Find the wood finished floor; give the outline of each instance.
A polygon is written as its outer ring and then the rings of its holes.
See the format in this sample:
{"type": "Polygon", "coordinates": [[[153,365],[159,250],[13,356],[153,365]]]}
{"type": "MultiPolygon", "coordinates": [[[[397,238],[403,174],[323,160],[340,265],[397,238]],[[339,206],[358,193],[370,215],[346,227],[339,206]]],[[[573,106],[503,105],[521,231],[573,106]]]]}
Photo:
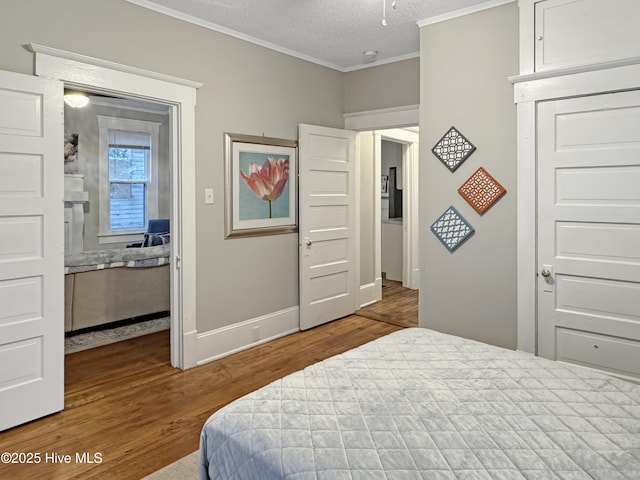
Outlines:
{"type": "Polygon", "coordinates": [[[418,290],[413,290],[403,287],[401,282],[390,280],[383,281],[382,296],[382,301],[372,304],[357,311],[356,315],[404,327],[418,327],[418,290]]]}
{"type": "Polygon", "coordinates": [[[203,423],[212,413],[233,400],[292,372],[397,330],[402,327],[357,316],[351,316],[310,330],[293,334],[187,371],[174,370],[169,364],[169,332],[162,332],[68,355],[65,367],[65,411],[0,433],[0,452],[39,452],[43,458],[40,464],[21,465],[0,463],[0,478],[37,480],[113,478],[118,479],[138,479],[198,449],[199,435],[203,423]],[[61,455],[90,454],[101,453],[103,461],[99,464],[77,463],[65,464],[44,463],[44,455],[53,452],[61,455]]]}

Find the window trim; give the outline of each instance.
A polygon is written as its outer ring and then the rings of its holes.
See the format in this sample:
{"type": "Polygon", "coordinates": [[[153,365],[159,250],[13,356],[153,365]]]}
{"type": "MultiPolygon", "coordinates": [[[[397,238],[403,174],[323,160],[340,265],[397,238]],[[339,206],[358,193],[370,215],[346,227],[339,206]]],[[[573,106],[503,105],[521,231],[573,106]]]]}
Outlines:
{"type": "Polygon", "coordinates": [[[149,219],[158,218],[158,192],[159,128],[162,123],[101,115],[97,115],[99,131],[99,215],[98,244],[119,243],[140,240],[145,231],[149,219]],[[145,133],[151,135],[151,179],[146,184],[146,212],[145,227],[141,229],[111,230],[110,225],[110,196],[109,165],[108,159],[109,151],[109,130],[119,130],[145,133]]]}

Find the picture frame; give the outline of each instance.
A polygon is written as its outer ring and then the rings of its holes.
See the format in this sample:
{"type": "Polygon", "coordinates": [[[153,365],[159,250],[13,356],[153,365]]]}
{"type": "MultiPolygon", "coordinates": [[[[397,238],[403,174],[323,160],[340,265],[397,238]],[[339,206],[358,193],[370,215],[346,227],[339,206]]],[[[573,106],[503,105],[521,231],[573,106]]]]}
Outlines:
{"type": "Polygon", "coordinates": [[[255,136],[240,134],[224,133],[225,156],[225,238],[233,238],[294,233],[298,231],[297,216],[297,159],[298,141],[293,140],[255,136]]]}
{"type": "Polygon", "coordinates": [[[388,197],[389,195],[389,189],[388,191],[389,185],[389,176],[387,175],[381,175],[381,196],[384,197],[388,197]]]}

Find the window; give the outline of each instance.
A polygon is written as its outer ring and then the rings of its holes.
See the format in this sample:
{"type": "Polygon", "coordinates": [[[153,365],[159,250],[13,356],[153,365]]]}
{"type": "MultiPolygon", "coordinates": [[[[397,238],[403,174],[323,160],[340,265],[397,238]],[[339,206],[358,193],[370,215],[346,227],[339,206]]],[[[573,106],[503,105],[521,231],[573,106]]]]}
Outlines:
{"type": "Polygon", "coordinates": [[[98,116],[100,136],[100,223],[99,243],[125,242],[139,239],[141,233],[145,232],[149,218],[157,218],[158,206],[158,157],[157,153],[159,123],[113,117],[98,116]]]}
{"type": "Polygon", "coordinates": [[[109,221],[111,231],[136,229],[145,228],[147,217],[146,193],[148,185],[151,181],[150,166],[151,136],[147,134],[114,130],[109,130],[108,161],[108,168],[110,199],[109,221]]]}

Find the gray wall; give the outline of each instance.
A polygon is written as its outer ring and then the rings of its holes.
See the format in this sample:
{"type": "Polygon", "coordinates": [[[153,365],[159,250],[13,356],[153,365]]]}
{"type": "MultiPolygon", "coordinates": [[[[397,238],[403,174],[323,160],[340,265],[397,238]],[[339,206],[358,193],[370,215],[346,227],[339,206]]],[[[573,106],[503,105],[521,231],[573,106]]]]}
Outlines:
{"type": "Polygon", "coordinates": [[[196,191],[192,193],[196,198],[197,310],[197,330],[203,332],[298,305],[298,251],[296,234],[229,240],[224,239],[223,133],[228,132],[296,139],[298,123],[307,123],[335,127],[343,127],[344,91],[344,74],[279,53],[118,0],[3,0],[0,18],[0,69],[27,74],[33,74],[33,56],[22,45],[32,42],[158,72],[203,82],[204,86],[198,90],[196,113],[196,191]],[[214,188],[215,205],[204,205],[204,187],[214,188]]]}
{"type": "Polygon", "coordinates": [[[409,105],[417,105],[420,101],[420,58],[415,58],[392,63],[349,72],[345,76],[345,113],[350,113],[409,105]]]}
{"type": "MultiPolygon", "coordinates": [[[[297,235],[224,240],[223,132],[229,132],[295,139],[299,122],[342,128],[344,113],[417,104],[420,100],[420,58],[413,59],[347,73],[342,73],[294,58],[118,0],[56,0],[3,0],[3,11],[11,14],[0,16],[0,69],[33,75],[33,55],[24,48],[25,44],[36,43],[158,72],[203,82],[204,86],[198,90],[196,113],[196,218],[197,224],[196,245],[198,261],[197,282],[197,329],[203,332],[298,305],[297,235]],[[204,205],[203,190],[208,187],[214,188],[214,205],[204,205]]],[[[363,200],[361,213],[362,239],[361,285],[373,282],[373,251],[365,233],[373,228],[372,214],[363,200]]],[[[373,201],[373,166],[363,164],[362,169],[372,169],[362,186],[363,198],[373,201]]],[[[518,39],[510,38],[515,52],[518,39]]]]}
{"type": "Polygon", "coordinates": [[[85,108],[76,109],[65,106],[65,133],[78,133],[78,173],[84,175],[84,188],[89,194],[89,203],[85,207],[84,250],[99,250],[123,247],[129,242],[117,243],[99,244],[98,240],[100,199],[99,194],[99,133],[97,115],[101,115],[162,123],[159,129],[158,172],[158,218],[169,218],[171,202],[170,191],[170,164],[169,151],[170,145],[169,116],[101,105],[95,105],[91,103],[85,108]]]}
{"type": "Polygon", "coordinates": [[[507,77],[518,73],[518,8],[516,2],[421,28],[420,208],[421,256],[420,316],[421,326],[509,348],[516,348],[516,111],[513,99],[513,89],[507,77]],[[481,165],[506,188],[507,194],[481,217],[456,191],[481,165]],[[429,230],[430,226],[452,204],[476,229],[475,234],[451,254],[429,230]],[[453,175],[429,150],[453,124],[478,148],[453,175]]]}

